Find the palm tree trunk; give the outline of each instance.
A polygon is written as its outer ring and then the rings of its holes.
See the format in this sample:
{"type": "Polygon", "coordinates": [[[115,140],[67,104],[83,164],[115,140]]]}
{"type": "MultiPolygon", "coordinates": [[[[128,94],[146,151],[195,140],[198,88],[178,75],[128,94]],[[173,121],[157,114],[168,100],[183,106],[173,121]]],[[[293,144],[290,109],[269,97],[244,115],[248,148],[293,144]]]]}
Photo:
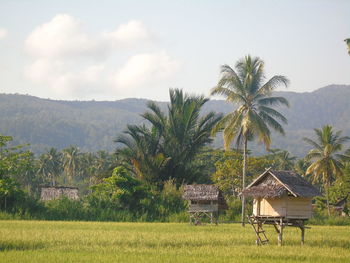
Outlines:
{"type": "Polygon", "coordinates": [[[326,196],[326,200],[328,213],[328,217],[332,216],[331,215],[330,211],[329,196],[329,189],[328,182],[325,186],[326,196]]]}
{"type": "MultiPolygon", "coordinates": [[[[245,188],[245,181],[247,166],[247,138],[248,137],[244,136],[244,141],[243,158],[243,165],[242,182],[242,192],[245,188]]],[[[242,217],[241,218],[243,228],[245,225],[245,198],[243,194],[242,196],[242,214],[241,212],[242,217]]]]}

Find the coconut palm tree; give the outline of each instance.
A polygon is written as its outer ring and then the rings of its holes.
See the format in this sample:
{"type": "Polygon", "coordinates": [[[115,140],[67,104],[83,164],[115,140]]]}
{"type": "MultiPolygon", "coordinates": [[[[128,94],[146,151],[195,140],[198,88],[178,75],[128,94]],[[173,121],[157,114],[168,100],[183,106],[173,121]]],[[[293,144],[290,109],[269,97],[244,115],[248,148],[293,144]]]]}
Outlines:
{"type": "Polygon", "coordinates": [[[306,160],[303,158],[297,160],[294,166],[295,171],[302,176],[308,179],[309,178],[309,174],[306,174],[307,169],[311,164],[311,162],[306,160]]]}
{"type": "Polygon", "coordinates": [[[77,175],[76,174],[79,168],[79,158],[81,153],[79,151],[78,147],[75,146],[71,146],[62,150],[62,155],[63,153],[62,159],[63,167],[65,175],[68,177],[70,183],[72,183],[72,178],[77,175]]]}
{"type": "MultiPolygon", "coordinates": [[[[286,118],[272,107],[280,104],[289,106],[288,101],[283,97],[273,96],[272,93],[278,86],[288,86],[288,78],[278,75],[274,76],[265,83],[264,67],[264,63],[260,58],[256,57],[247,56],[236,63],[235,70],[228,65],[221,66],[221,77],[217,85],[211,91],[211,95],[221,95],[225,97],[227,102],[232,103],[237,109],[226,115],[222,120],[217,123],[212,132],[214,134],[223,129],[224,147],[228,151],[233,140],[236,139],[237,148],[243,146],[243,157],[242,190],[244,190],[247,165],[247,146],[248,142],[256,138],[265,145],[268,150],[271,143],[271,129],[272,129],[284,135],[284,130],[282,126],[279,122],[287,123],[286,118]]],[[[245,209],[245,199],[242,195],[242,224],[244,227],[245,209]]]]}
{"type": "Polygon", "coordinates": [[[269,151],[273,154],[270,155],[270,157],[274,162],[274,168],[280,170],[289,170],[293,168],[296,158],[295,156],[291,156],[289,152],[285,150],[276,149],[272,149],[269,151]]]}
{"type": "Polygon", "coordinates": [[[57,179],[61,172],[61,163],[62,153],[58,152],[56,148],[51,148],[50,150],[43,154],[39,157],[39,168],[37,172],[39,174],[45,178],[48,178],[51,182],[52,185],[55,186],[57,179]]]}
{"type": "Polygon", "coordinates": [[[320,129],[314,129],[316,136],[316,141],[308,138],[304,138],[304,141],[314,147],[314,148],[307,153],[306,159],[312,162],[308,168],[305,174],[312,174],[312,178],[314,182],[322,182],[326,195],[326,200],[327,204],[328,214],[330,217],[329,194],[329,188],[334,180],[338,177],[343,176],[343,170],[344,166],[341,161],[350,158],[345,154],[339,154],[342,150],[344,143],[350,139],[350,137],[346,136],[341,136],[342,131],[333,132],[333,128],[329,125],[325,125],[320,129]]]}

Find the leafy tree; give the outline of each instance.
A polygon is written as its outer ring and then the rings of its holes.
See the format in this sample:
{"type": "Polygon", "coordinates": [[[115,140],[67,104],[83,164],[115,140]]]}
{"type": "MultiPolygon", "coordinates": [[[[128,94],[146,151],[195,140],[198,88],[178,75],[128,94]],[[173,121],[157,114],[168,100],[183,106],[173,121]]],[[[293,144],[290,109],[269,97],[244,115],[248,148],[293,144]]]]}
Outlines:
{"type": "Polygon", "coordinates": [[[34,161],[34,157],[33,153],[28,150],[24,150],[26,145],[19,145],[11,146],[9,145],[13,139],[11,136],[6,136],[0,135],[0,178],[8,177],[13,179],[17,183],[27,188],[28,192],[37,187],[40,182],[35,177],[35,171],[36,169],[34,161]]]}
{"type": "MultiPolygon", "coordinates": [[[[232,103],[238,108],[227,115],[213,128],[213,134],[219,131],[223,130],[224,146],[227,151],[230,147],[232,142],[236,137],[236,143],[238,147],[243,146],[243,161],[242,188],[245,189],[245,181],[247,165],[247,142],[257,138],[269,148],[271,141],[270,137],[271,133],[270,128],[284,135],[284,130],[282,126],[278,121],[287,122],[286,118],[280,113],[271,107],[280,104],[288,106],[288,101],[283,97],[276,97],[272,95],[273,90],[282,85],[287,86],[288,82],[287,77],[276,75],[264,83],[265,78],[264,71],[264,63],[260,58],[256,57],[247,56],[237,62],[234,69],[227,65],[221,66],[221,77],[216,87],[212,88],[211,95],[221,95],[225,97],[227,102],[232,103]]],[[[245,211],[245,198],[242,196],[242,224],[244,227],[245,211]]]]}
{"type": "Polygon", "coordinates": [[[333,132],[333,128],[329,125],[325,125],[320,129],[314,129],[316,136],[316,141],[308,138],[304,138],[304,141],[314,147],[307,155],[305,158],[313,163],[307,168],[306,174],[312,174],[313,182],[322,182],[324,188],[326,193],[326,198],[327,204],[328,214],[330,217],[329,194],[329,189],[333,181],[343,175],[343,170],[344,166],[341,160],[349,157],[339,153],[342,149],[344,143],[350,139],[350,137],[346,136],[341,136],[342,131],[333,132]]]}
{"type": "MultiPolygon", "coordinates": [[[[242,160],[242,156],[236,154],[236,158],[232,156],[232,158],[221,161],[215,162],[216,170],[212,177],[213,182],[225,193],[236,196],[242,191],[242,167],[243,169],[242,160]]],[[[254,178],[258,176],[267,168],[272,166],[273,160],[262,157],[249,157],[247,165],[247,176],[248,182],[251,182],[254,178]]]]}
{"type": "Polygon", "coordinates": [[[103,178],[103,182],[92,187],[93,193],[89,197],[91,205],[97,207],[103,208],[122,209],[127,209],[134,212],[140,211],[139,212],[143,211],[145,199],[150,195],[147,188],[140,180],[136,179],[129,174],[125,168],[121,167],[118,167],[114,169],[112,176],[104,179],[103,178]]]}
{"type": "Polygon", "coordinates": [[[210,135],[213,126],[220,120],[221,116],[211,112],[201,117],[200,112],[203,106],[208,100],[202,96],[192,96],[185,94],[180,89],[170,89],[170,102],[167,115],[153,102],[148,103],[148,111],[141,116],[151,124],[150,129],[144,125],[128,125],[124,136],[119,137],[116,141],[125,145],[127,147],[118,151],[128,162],[132,167],[134,172],[149,182],[157,183],[166,181],[173,178],[179,186],[184,182],[190,183],[195,181],[198,167],[194,165],[194,160],[203,147],[213,141],[210,135]]]}
{"type": "Polygon", "coordinates": [[[330,188],[329,192],[330,199],[332,202],[336,202],[344,198],[349,198],[350,196],[350,162],[346,162],[344,165],[343,172],[343,176],[336,179],[333,186],[331,187],[330,188]]]}
{"type": "Polygon", "coordinates": [[[16,201],[24,199],[23,198],[24,194],[17,183],[12,179],[8,177],[4,177],[0,179],[0,208],[6,211],[7,211],[9,207],[13,207],[16,202],[16,201]]]}

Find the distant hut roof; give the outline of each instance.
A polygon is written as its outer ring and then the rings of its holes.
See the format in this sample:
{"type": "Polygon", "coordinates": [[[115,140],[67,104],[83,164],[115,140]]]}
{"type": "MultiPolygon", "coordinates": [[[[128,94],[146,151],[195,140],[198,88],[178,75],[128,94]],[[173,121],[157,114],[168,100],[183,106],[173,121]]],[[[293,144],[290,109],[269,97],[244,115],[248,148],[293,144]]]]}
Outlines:
{"type": "Polygon", "coordinates": [[[280,197],[288,193],[296,197],[313,197],[321,194],[311,183],[310,183],[296,173],[292,171],[274,171],[268,169],[250,184],[242,193],[245,196],[251,196],[255,198],[273,198],[280,197]]]}
{"type": "Polygon", "coordinates": [[[59,189],[75,189],[79,190],[78,189],[77,187],[61,186],[52,186],[42,185],[39,187],[44,188],[59,189]]]}
{"type": "Polygon", "coordinates": [[[347,203],[347,200],[348,196],[346,196],[346,197],[340,200],[334,204],[332,205],[335,207],[339,207],[344,208],[347,203]]]}
{"type": "Polygon", "coordinates": [[[220,196],[220,192],[217,186],[213,185],[197,184],[199,185],[186,185],[184,191],[183,198],[187,200],[199,201],[202,200],[211,200],[209,201],[215,200],[219,200],[220,196]]]}

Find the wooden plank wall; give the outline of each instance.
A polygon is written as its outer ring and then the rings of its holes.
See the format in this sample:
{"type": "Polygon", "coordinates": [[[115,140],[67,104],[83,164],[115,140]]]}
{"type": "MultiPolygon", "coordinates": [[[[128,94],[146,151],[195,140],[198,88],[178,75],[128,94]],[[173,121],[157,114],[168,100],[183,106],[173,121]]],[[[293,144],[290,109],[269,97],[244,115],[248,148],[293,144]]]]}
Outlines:
{"type": "Polygon", "coordinates": [[[285,196],[287,197],[279,198],[260,199],[255,199],[253,205],[253,215],[270,216],[280,216],[298,218],[298,217],[303,218],[310,218],[312,214],[311,198],[305,198],[293,197],[285,196]]]}

